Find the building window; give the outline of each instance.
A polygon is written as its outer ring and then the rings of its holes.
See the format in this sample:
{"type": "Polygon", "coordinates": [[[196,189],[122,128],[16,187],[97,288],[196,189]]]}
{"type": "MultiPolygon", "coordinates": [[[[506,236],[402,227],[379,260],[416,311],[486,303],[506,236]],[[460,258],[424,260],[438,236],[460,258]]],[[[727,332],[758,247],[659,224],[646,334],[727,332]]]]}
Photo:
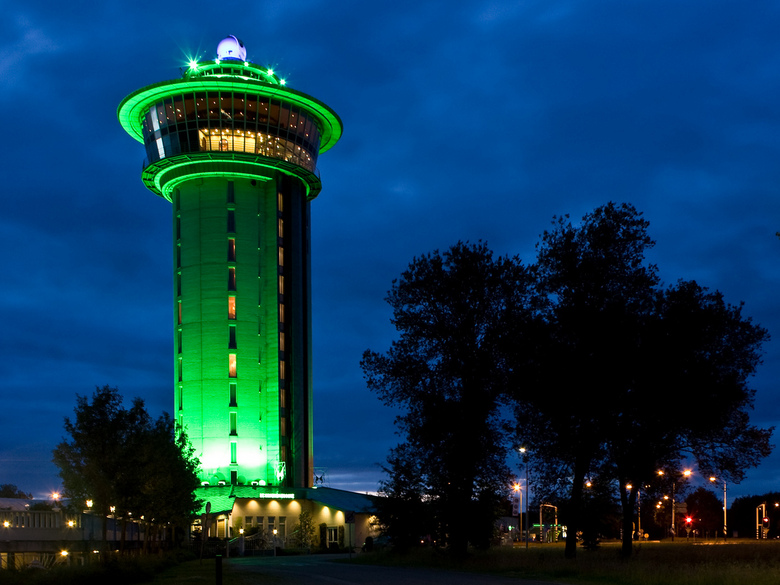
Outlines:
{"type": "Polygon", "coordinates": [[[177,313],[178,323],[180,326],[182,323],[182,302],[178,301],[177,313]]]}
{"type": "Polygon", "coordinates": [[[228,349],[237,349],[236,334],[236,325],[229,325],[229,344],[228,349]]]}
{"type": "Polygon", "coordinates": [[[178,354],[182,354],[182,332],[180,329],[177,333],[177,342],[178,354]]]}
{"type": "Polygon", "coordinates": [[[178,358],[178,380],[179,382],[183,381],[183,367],[182,358],[178,358]]]}
{"type": "Polygon", "coordinates": [[[282,517],[280,516],[278,520],[278,538],[282,540],[282,544],[286,536],[286,517],[282,517]]]}
{"type": "Polygon", "coordinates": [[[278,201],[278,210],[279,212],[283,212],[283,195],[280,191],[277,195],[278,201]]]}
{"type": "Polygon", "coordinates": [[[235,197],[234,182],[232,181],[228,181],[227,188],[227,203],[235,203],[235,197]]]}
{"type": "Polygon", "coordinates": [[[286,437],[287,435],[286,422],[286,418],[281,418],[280,421],[280,436],[282,437],[286,437]]]}
{"type": "Polygon", "coordinates": [[[236,262],[236,242],[235,238],[228,238],[228,262],[236,262]]]}
{"type": "Polygon", "coordinates": [[[283,275],[279,275],[278,280],[278,291],[280,295],[284,295],[284,277],[283,275]]]}
{"type": "Polygon", "coordinates": [[[253,520],[254,520],[253,516],[246,516],[244,521],[246,529],[247,528],[249,528],[253,526],[253,520]]]}
{"type": "Polygon", "coordinates": [[[178,400],[178,410],[183,410],[183,390],[181,385],[180,384],[177,388],[178,400]]]}
{"type": "Polygon", "coordinates": [[[280,360],[279,365],[279,375],[280,379],[284,380],[286,372],[285,371],[285,362],[282,360],[280,360]]]}
{"type": "Polygon", "coordinates": [[[285,317],[284,304],[280,302],[279,307],[279,320],[280,324],[285,322],[285,317]]]}
{"type": "Polygon", "coordinates": [[[176,276],[176,292],[177,296],[181,296],[181,274],[179,271],[176,276]]]}
{"type": "Polygon", "coordinates": [[[283,238],[283,219],[279,217],[278,222],[278,236],[279,238],[283,238]]]}
{"type": "Polygon", "coordinates": [[[237,442],[231,440],[230,445],[230,452],[231,464],[236,464],[237,462],[237,442]]]}
{"type": "Polygon", "coordinates": [[[236,354],[229,354],[229,378],[237,378],[237,363],[236,354]]]}
{"type": "MultiPolygon", "coordinates": [[[[228,296],[228,319],[232,320],[236,320],[236,296],[228,296]]],[[[181,310],[179,315],[181,316],[181,310]]],[[[181,317],[180,318],[180,324],[181,322],[181,317]]]]}
{"type": "Polygon", "coordinates": [[[229,233],[233,233],[236,231],[235,216],[235,210],[228,210],[227,225],[227,230],[229,233]]]}
{"type": "Polygon", "coordinates": [[[284,266],[284,254],[283,247],[280,246],[278,249],[278,265],[280,266],[284,266]]]}
{"type": "Polygon", "coordinates": [[[234,435],[233,436],[237,435],[237,413],[232,411],[229,415],[230,435],[234,435]]]}
{"type": "Polygon", "coordinates": [[[228,291],[236,291],[236,269],[232,267],[228,269],[229,273],[228,278],[228,291]]]}
{"type": "Polygon", "coordinates": [[[237,407],[237,384],[232,382],[229,385],[229,406],[233,407],[237,407]]]}
{"type": "Polygon", "coordinates": [[[177,216],[175,221],[176,239],[179,240],[181,239],[181,217],[177,216]]]}
{"type": "Polygon", "coordinates": [[[279,335],[279,351],[284,352],[285,350],[285,336],[284,332],[280,332],[279,335]]]}
{"type": "Polygon", "coordinates": [[[338,544],[338,527],[327,527],[327,539],[328,545],[334,544],[338,544]]]}
{"type": "Polygon", "coordinates": [[[180,244],[177,244],[176,249],[176,267],[177,269],[181,268],[181,248],[180,244]]]}

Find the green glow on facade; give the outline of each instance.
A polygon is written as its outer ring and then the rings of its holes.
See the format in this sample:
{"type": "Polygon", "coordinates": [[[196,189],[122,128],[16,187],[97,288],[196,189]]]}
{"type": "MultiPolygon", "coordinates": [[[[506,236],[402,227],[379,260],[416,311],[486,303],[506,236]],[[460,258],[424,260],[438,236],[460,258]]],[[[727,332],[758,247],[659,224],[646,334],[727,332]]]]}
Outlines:
{"type": "Polygon", "coordinates": [[[120,103],[117,118],[127,133],[144,144],[147,156],[141,178],[146,188],[173,203],[174,355],[174,400],[177,423],[185,429],[201,461],[201,480],[212,485],[220,482],[290,487],[311,487],[313,469],[309,202],[322,190],[315,164],[319,154],[332,147],[342,134],[341,120],[329,107],[310,96],[288,88],[273,71],[242,60],[224,59],[190,63],[182,79],[156,83],[133,92],[120,103]]]}

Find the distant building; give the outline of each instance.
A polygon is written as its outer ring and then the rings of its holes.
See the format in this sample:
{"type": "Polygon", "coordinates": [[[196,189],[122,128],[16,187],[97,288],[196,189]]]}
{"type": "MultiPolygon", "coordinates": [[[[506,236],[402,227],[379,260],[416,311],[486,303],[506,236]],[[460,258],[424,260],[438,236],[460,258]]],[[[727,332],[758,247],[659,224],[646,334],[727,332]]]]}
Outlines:
{"type": "Polygon", "coordinates": [[[310,203],[322,188],[317,165],[318,155],[332,147],[342,135],[342,124],[335,112],[317,99],[290,88],[272,69],[249,62],[242,41],[230,36],[220,42],[215,60],[191,61],[181,78],[149,85],[125,97],[117,111],[123,128],[146,148],[142,179],[148,189],[172,203],[173,265],[174,401],[177,425],[185,430],[201,462],[200,476],[204,485],[313,487],[310,253],[310,203]]]}
{"type": "MultiPolygon", "coordinates": [[[[96,550],[102,541],[102,522],[100,516],[92,514],[89,510],[79,511],[68,511],[59,507],[49,511],[33,509],[39,501],[7,498],[0,498],[0,569],[32,567],[48,567],[54,564],[84,563],[87,556],[96,554],[96,550]]],[[[128,549],[139,548],[146,537],[146,523],[136,518],[125,522],[124,546],[128,549]]],[[[107,541],[111,550],[117,549],[122,536],[121,521],[112,516],[107,519],[107,541]]]]}

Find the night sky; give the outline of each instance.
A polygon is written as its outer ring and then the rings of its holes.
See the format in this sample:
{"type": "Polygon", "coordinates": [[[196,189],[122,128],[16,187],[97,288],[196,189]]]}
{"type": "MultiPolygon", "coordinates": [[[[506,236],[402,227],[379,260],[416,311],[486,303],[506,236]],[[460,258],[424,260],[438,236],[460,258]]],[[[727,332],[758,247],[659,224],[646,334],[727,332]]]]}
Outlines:
{"type": "MultiPolygon", "coordinates": [[[[413,257],[466,240],[484,240],[495,252],[533,261],[535,244],[555,214],[578,218],[607,201],[630,202],[643,212],[657,245],[650,255],[667,285],[683,277],[717,290],[774,334],[753,384],[757,391],[753,423],[765,426],[780,424],[780,301],[780,87],[780,3],[767,1],[671,0],[394,1],[192,2],[48,2],[2,3],[0,26],[0,103],[4,112],[0,220],[0,483],[13,483],[41,498],[60,485],[50,453],[63,436],[63,418],[72,414],[76,394],[90,395],[96,386],[115,385],[126,398],[141,396],[154,416],[173,409],[171,206],[141,184],[142,146],[123,132],[115,116],[121,98],[143,86],[177,77],[189,58],[214,59],[217,42],[230,33],[244,40],[250,62],[272,66],[292,87],[315,96],[337,111],[345,124],[341,141],[318,159],[324,188],[312,205],[313,314],[316,466],[327,468],[330,487],[375,491],[388,449],[396,444],[392,413],[367,390],[358,364],[364,349],[386,350],[394,336],[385,293],[413,257]]],[[[729,498],[779,489],[780,450],[729,491],[729,498]]],[[[659,387],[657,397],[675,408],[674,398],[659,387]]]]}

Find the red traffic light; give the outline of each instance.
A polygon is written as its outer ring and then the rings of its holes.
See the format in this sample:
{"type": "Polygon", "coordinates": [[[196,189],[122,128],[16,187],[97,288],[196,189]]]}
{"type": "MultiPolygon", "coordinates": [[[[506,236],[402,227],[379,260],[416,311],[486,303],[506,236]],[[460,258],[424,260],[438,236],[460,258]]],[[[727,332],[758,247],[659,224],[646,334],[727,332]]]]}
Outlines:
{"type": "Polygon", "coordinates": [[[690,517],[686,517],[685,521],[687,525],[693,524],[692,523],[692,518],[690,517]]]}

